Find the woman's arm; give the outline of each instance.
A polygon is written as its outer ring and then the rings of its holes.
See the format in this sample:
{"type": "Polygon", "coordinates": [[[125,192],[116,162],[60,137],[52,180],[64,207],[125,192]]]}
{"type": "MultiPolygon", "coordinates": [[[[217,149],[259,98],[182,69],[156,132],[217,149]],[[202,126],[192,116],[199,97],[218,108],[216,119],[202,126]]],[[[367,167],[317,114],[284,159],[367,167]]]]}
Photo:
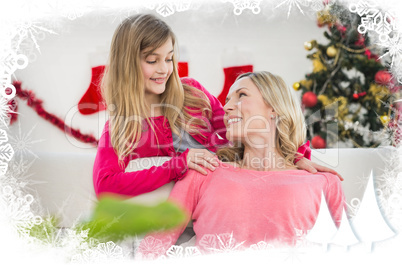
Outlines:
{"type": "Polygon", "coordinates": [[[148,169],[131,172],[124,172],[129,160],[124,161],[124,167],[119,167],[118,157],[110,143],[109,131],[105,131],[102,135],[99,141],[97,153],[94,164],[93,171],[93,181],[96,195],[99,197],[102,193],[114,193],[131,197],[152,191],[172,181],[175,181],[182,178],[187,172],[187,150],[178,156],[172,157],[171,160],[165,162],[160,166],[154,166],[148,169]]]}
{"type": "Polygon", "coordinates": [[[330,173],[322,173],[327,179],[327,187],[325,190],[325,196],[328,207],[329,210],[337,227],[339,227],[342,220],[342,213],[344,208],[346,210],[345,198],[341,183],[338,178],[338,177],[330,173]]]}

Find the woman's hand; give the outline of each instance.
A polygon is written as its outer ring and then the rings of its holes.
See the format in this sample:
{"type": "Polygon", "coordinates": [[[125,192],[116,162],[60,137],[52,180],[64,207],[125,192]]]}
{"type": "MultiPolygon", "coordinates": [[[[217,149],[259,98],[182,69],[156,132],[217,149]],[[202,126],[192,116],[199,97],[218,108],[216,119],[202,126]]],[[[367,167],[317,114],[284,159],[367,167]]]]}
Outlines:
{"type": "Polygon", "coordinates": [[[193,169],[199,172],[204,175],[207,175],[207,172],[203,167],[210,169],[211,171],[215,171],[215,167],[219,166],[218,159],[214,154],[205,149],[189,149],[189,151],[187,155],[187,164],[188,168],[193,169]]]}
{"type": "Polygon", "coordinates": [[[299,160],[296,164],[297,168],[300,169],[305,170],[311,173],[316,173],[317,171],[324,172],[328,172],[338,176],[342,182],[343,181],[344,181],[343,177],[334,170],[324,166],[320,165],[309,160],[303,157],[303,158],[299,160]]]}

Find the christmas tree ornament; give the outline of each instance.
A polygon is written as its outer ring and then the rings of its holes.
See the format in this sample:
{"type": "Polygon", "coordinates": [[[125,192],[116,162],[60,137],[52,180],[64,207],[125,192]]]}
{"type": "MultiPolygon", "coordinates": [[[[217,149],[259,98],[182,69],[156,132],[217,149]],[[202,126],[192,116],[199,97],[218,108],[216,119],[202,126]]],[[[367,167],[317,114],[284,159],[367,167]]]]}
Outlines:
{"type": "Polygon", "coordinates": [[[380,116],[380,120],[384,126],[386,125],[390,122],[390,118],[389,116],[385,114],[385,115],[380,116]]]}
{"type": "Polygon", "coordinates": [[[329,98],[325,95],[321,95],[323,94],[320,95],[316,98],[321,102],[324,107],[330,104],[330,102],[329,98]]]}
{"type": "Polygon", "coordinates": [[[310,108],[314,107],[317,103],[318,100],[316,94],[310,91],[305,93],[304,93],[302,97],[302,104],[306,107],[310,108]]]}
{"type": "Polygon", "coordinates": [[[313,86],[313,81],[309,79],[307,80],[301,80],[300,82],[301,86],[302,86],[308,90],[311,90],[312,84],[313,86]]]}
{"type": "Polygon", "coordinates": [[[363,97],[368,93],[366,92],[361,92],[359,94],[356,90],[352,96],[354,100],[358,100],[362,97],[363,97]]]}
{"type": "Polygon", "coordinates": [[[330,28],[332,25],[332,24],[336,23],[337,17],[331,14],[328,8],[325,8],[324,10],[317,12],[317,25],[320,27],[322,27],[327,24],[328,24],[330,28]]]}
{"type": "Polygon", "coordinates": [[[308,42],[305,42],[304,44],[304,48],[309,51],[313,49],[317,44],[317,41],[316,40],[312,40],[308,42]]]}
{"type": "Polygon", "coordinates": [[[300,82],[295,82],[293,85],[294,90],[298,91],[298,89],[299,91],[301,86],[300,82]]]}
{"type": "Polygon", "coordinates": [[[312,144],[313,148],[317,149],[321,149],[326,148],[326,142],[321,136],[317,135],[312,138],[312,144]]]}
{"type": "Polygon", "coordinates": [[[334,46],[329,46],[326,51],[326,55],[327,53],[328,57],[333,58],[337,55],[338,51],[338,49],[334,46]]]}
{"type": "Polygon", "coordinates": [[[323,63],[322,62],[319,55],[316,52],[313,56],[313,73],[318,73],[318,72],[327,70],[327,69],[323,63]]]}
{"type": "Polygon", "coordinates": [[[375,75],[375,82],[380,85],[384,85],[385,86],[389,84],[392,78],[392,76],[389,72],[384,70],[379,70],[375,75]]]}

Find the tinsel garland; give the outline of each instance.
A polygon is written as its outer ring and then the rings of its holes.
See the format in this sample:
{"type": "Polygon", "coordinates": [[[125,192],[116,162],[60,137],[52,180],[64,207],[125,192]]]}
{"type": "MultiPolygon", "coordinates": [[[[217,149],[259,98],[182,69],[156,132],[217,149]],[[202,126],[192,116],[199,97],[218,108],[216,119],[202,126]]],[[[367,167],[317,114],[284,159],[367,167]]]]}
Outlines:
{"type": "MultiPolygon", "coordinates": [[[[64,121],[55,115],[48,112],[43,108],[42,103],[43,101],[36,98],[34,93],[30,90],[25,90],[21,88],[21,81],[14,81],[13,84],[16,90],[16,96],[25,101],[26,100],[28,106],[35,110],[38,115],[57,127],[67,134],[72,136],[78,140],[87,143],[97,146],[98,142],[93,135],[89,135],[83,134],[78,130],[66,125],[64,121]]],[[[12,112],[10,124],[12,124],[17,118],[17,114],[12,112]]],[[[17,108],[15,100],[9,103],[14,106],[13,109],[15,112],[17,108]]]]}

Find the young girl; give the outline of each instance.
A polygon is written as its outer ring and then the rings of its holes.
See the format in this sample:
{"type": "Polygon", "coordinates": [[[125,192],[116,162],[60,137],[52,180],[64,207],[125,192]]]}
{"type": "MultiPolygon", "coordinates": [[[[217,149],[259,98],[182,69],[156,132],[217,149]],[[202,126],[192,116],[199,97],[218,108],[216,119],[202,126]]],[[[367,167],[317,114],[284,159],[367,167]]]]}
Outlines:
{"type": "MultiPolygon", "coordinates": [[[[140,14],[125,19],[117,28],[112,39],[109,59],[102,82],[102,91],[110,116],[100,138],[93,170],[93,179],[95,191],[98,197],[103,193],[114,193],[131,197],[152,191],[172,181],[180,180],[190,168],[207,175],[205,168],[214,171],[219,164],[215,155],[216,149],[227,143],[226,130],[223,119],[224,112],[220,102],[195,80],[188,78],[179,79],[175,49],[175,36],[167,24],[154,16],[140,14]],[[133,172],[125,172],[128,163],[134,159],[154,156],[168,156],[172,158],[160,166],[133,172]]],[[[298,167],[312,172],[325,171],[336,172],[311,162],[304,158],[296,163],[298,167]]],[[[299,152],[309,154],[308,144],[300,147],[299,152]]]]}

